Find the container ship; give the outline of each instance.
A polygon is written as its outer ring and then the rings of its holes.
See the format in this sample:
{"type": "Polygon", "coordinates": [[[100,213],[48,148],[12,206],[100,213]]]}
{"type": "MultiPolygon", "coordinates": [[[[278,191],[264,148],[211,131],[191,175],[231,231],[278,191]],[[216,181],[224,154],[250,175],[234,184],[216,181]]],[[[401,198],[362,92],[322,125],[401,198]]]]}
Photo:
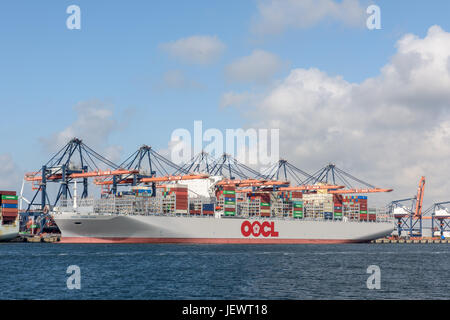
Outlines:
{"type": "MultiPolygon", "coordinates": [[[[86,145],[79,138],[74,138],[37,171],[26,174],[24,180],[32,183],[32,189],[36,191],[26,210],[21,214],[24,222],[35,221],[36,215],[43,221],[54,221],[61,232],[61,242],[90,243],[249,243],[274,244],[367,242],[390,234],[394,229],[393,219],[385,210],[369,207],[367,197],[358,195],[379,192],[389,192],[393,189],[380,189],[352,176],[331,163],[312,176],[284,160],[279,160],[265,175],[239,162],[226,153],[215,159],[202,152],[180,167],[145,144],[118,166],[86,145]],[[101,188],[95,198],[88,191],[89,181],[101,188]],[[58,192],[50,204],[49,183],[54,183],[58,192]],[[349,179],[360,185],[355,189],[356,184],[348,184],[349,179]]],[[[38,229],[41,234],[45,228],[43,224],[38,229]]]]}
{"type": "Polygon", "coordinates": [[[121,192],[113,197],[95,199],[78,199],[61,201],[61,205],[53,209],[52,216],[60,230],[62,243],[179,243],[224,244],[326,244],[367,242],[392,234],[395,225],[390,217],[384,210],[367,208],[367,196],[344,196],[328,193],[326,188],[317,190],[313,193],[306,193],[299,191],[260,191],[238,190],[235,185],[225,185],[216,182],[221,177],[210,177],[199,181],[187,181],[150,187],[140,186],[133,187],[130,192],[121,192]]]}
{"type": "Polygon", "coordinates": [[[15,238],[19,235],[18,201],[18,197],[14,191],[0,191],[0,241],[7,241],[11,240],[15,238]]]}

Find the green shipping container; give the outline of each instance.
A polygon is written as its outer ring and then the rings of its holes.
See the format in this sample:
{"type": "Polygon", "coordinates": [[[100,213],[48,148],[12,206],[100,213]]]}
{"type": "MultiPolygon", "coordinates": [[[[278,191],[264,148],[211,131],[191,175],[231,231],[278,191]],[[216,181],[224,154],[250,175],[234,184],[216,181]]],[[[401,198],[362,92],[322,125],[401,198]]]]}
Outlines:
{"type": "Polygon", "coordinates": [[[18,200],[18,196],[4,195],[2,195],[1,198],[3,200],[18,200]]]}
{"type": "Polygon", "coordinates": [[[301,211],[294,211],[293,215],[295,219],[296,218],[303,218],[303,212],[301,211]]]}
{"type": "Polygon", "coordinates": [[[227,205],[234,205],[237,204],[233,201],[225,201],[224,204],[227,205]]]}
{"type": "Polygon", "coordinates": [[[360,211],[361,214],[367,214],[367,211],[360,211]]]}
{"type": "Polygon", "coordinates": [[[334,215],[336,217],[342,217],[342,213],[340,212],[335,212],[334,215]]]}
{"type": "Polygon", "coordinates": [[[270,208],[270,203],[263,203],[262,201],[261,206],[269,206],[270,208]]]}
{"type": "Polygon", "coordinates": [[[235,195],[235,191],[231,191],[225,190],[223,192],[224,196],[225,194],[228,195],[235,195]]]}
{"type": "Polygon", "coordinates": [[[235,216],[235,212],[227,211],[225,211],[225,215],[228,216],[235,216]]]}
{"type": "Polygon", "coordinates": [[[294,208],[303,208],[303,204],[294,204],[294,208]]]}

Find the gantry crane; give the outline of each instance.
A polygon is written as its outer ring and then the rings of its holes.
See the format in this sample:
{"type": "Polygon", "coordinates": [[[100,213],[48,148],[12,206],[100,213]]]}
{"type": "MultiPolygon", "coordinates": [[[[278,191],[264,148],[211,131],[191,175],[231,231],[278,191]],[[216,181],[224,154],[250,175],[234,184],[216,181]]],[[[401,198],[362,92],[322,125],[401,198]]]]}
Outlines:
{"type": "Polygon", "coordinates": [[[423,233],[423,219],[422,210],[426,179],[422,176],[420,180],[416,196],[414,197],[398,200],[396,200],[390,203],[389,208],[390,213],[397,219],[397,235],[401,238],[403,230],[407,231],[408,235],[411,237],[421,237],[423,233]]]}

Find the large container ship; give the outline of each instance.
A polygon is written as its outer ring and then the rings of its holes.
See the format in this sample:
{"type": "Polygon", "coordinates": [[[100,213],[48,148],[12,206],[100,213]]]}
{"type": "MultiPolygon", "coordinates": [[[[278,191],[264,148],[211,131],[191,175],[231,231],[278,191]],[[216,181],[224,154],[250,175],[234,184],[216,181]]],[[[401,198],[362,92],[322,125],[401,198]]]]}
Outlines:
{"type": "MultiPolygon", "coordinates": [[[[23,221],[29,221],[38,214],[42,221],[54,221],[61,232],[61,242],[96,243],[259,243],[263,244],[334,243],[365,242],[389,235],[394,229],[393,219],[385,210],[369,207],[367,197],[360,194],[389,192],[393,190],[378,188],[359,179],[330,164],[313,175],[307,173],[282,159],[275,163],[264,174],[247,166],[228,154],[213,158],[203,151],[180,167],[144,144],[120,164],[113,163],[86,145],[79,138],[73,138],[44,165],[41,170],[25,174],[25,181],[32,183],[32,190],[37,191],[22,214],[23,221]],[[90,181],[101,189],[98,197],[88,198],[90,181]],[[49,183],[57,184],[57,197],[49,197],[49,183]],[[80,198],[77,194],[77,182],[80,186],[80,198]]],[[[38,234],[45,232],[45,226],[41,225],[38,234]]]]}
{"type": "Polygon", "coordinates": [[[107,198],[63,200],[58,207],[53,208],[52,215],[61,232],[61,243],[172,243],[235,244],[293,244],[316,243],[321,244],[366,242],[389,235],[394,231],[394,223],[384,210],[375,209],[367,207],[367,196],[343,196],[327,193],[326,189],[308,193],[293,191],[280,192],[237,190],[235,185],[220,185],[219,177],[211,177],[207,179],[149,187],[133,187],[131,191],[118,193],[107,198]]]}
{"type": "Polygon", "coordinates": [[[0,241],[7,241],[11,240],[15,238],[19,235],[19,229],[18,206],[18,198],[15,191],[0,191],[0,241]]]}

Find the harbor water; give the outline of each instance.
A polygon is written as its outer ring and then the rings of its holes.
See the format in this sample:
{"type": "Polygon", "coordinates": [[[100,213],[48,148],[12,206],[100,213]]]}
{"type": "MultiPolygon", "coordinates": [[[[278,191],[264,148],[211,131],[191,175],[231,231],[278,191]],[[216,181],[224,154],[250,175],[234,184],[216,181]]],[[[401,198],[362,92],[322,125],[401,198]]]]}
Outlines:
{"type": "Polygon", "coordinates": [[[3,243],[0,247],[0,299],[210,299],[446,299],[450,299],[450,283],[447,279],[450,269],[450,246],[443,244],[360,244],[338,245],[153,245],[146,244],[132,245],[99,245],[3,243]],[[67,285],[74,273],[70,266],[78,267],[80,289],[69,289],[67,285]],[[379,289],[368,289],[368,282],[373,283],[373,275],[369,266],[379,267],[379,289]]]}

